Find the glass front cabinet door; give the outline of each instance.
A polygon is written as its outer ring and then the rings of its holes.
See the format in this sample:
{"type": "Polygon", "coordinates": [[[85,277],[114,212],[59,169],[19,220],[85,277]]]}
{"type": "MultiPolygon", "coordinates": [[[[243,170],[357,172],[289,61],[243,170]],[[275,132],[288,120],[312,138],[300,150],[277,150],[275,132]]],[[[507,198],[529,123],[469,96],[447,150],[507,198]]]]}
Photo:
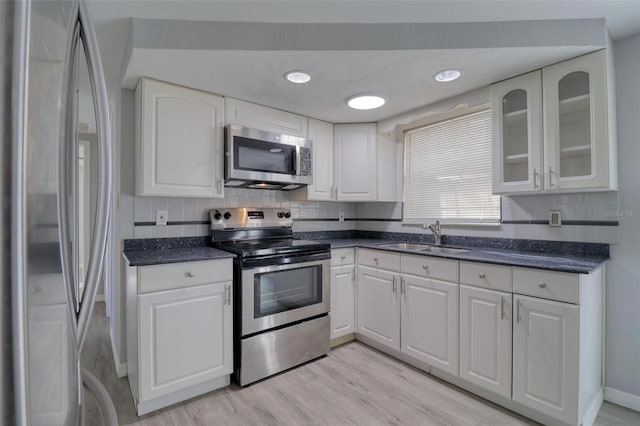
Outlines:
{"type": "Polygon", "coordinates": [[[616,179],[611,179],[610,162],[614,153],[615,135],[610,138],[609,131],[609,100],[607,96],[607,69],[606,52],[603,50],[543,68],[543,90],[545,134],[545,159],[546,190],[589,189],[614,189],[616,179]]]}
{"type": "Polygon", "coordinates": [[[542,104],[541,73],[539,70],[491,85],[491,96],[493,131],[493,192],[497,194],[504,193],[529,192],[542,190],[543,186],[541,174],[542,148],[542,104]]]}

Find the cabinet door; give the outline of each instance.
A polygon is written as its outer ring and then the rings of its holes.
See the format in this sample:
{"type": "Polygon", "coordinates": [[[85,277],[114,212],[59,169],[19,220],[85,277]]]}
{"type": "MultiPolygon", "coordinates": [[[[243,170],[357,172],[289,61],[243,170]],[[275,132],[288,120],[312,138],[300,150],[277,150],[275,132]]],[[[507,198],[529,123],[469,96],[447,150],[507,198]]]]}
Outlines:
{"type": "Polygon", "coordinates": [[[546,170],[545,189],[552,190],[591,188],[600,188],[607,189],[609,185],[609,170],[608,107],[606,76],[606,57],[604,51],[600,51],[543,68],[543,85],[545,108],[545,162],[546,170]]]}
{"type": "Polygon", "coordinates": [[[334,193],[334,180],[333,159],[334,155],[333,142],[333,124],[309,118],[308,137],[312,142],[313,156],[313,183],[307,187],[307,200],[331,200],[335,199],[334,193]]]}
{"type": "Polygon", "coordinates": [[[493,193],[512,193],[536,191],[542,190],[542,100],[541,73],[539,70],[495,84],[491,86],[491,97],[493,132],[492,148],[493,152],[493,166],[492,187],[493,193]]]}
{"type": "Polygon", "coordinates": [[[223,197],[223,148],[224,102],[222,97],[203,92],[143,78],[136,89],[136,157],[137,195],[219,198],[223,197]]]}
{"type": "Polygon", "coordinates": [[[337,189],[337,199],[343,201],[376,201],[376,188],[377,182],[376,165],[376,123],[364,123],[362,124],[334,124],[334,147],[335,181],[337,189]]]}
{"type": "Polygon", "coordinates": [[[424,278],[403,274],[401,286],[401,332],[402,352],[451,374],[458,376],[458,284],[424,278]]]}
{"type": "Polygon", "coordinates": [[[226,119],[228,124],[235,124],[265,131],[307,138],[308,134],[307,130],[308,122],[307,117],[302,116],[288,112],[227,97],[225,100],[226,119]]]}
{"type": "Polygon", "coordinates": [[[576,305],[523,296],[514,295],[513,358],[513,400],[531,408],[570,424],[577,424],[578,398],[578,389],[579,309],[576,305]]]}
{"type": "Polygon", "coordinates": [[[340,267],[331,267],[331,307],[330,311],[331,319],[331,339],[344,336],[355,332],[355,294],[354,290],[355,280],[355,265],[340,267]]]}
{"type": "Polygon", "coordinates": [[[512,336],[512,294],[491,290],[461,285],[460,290],[460,377],[479,386],[489,390],[506,398],[511,398],[512,336]]]}
{"type": "Polygon", "coordinates": [[[232,328],[232,284],[228,282],[143,294],[139,296],[139,331],[140,347],[139,357],[140,401],[147,401],[173,393],[230,374],[233,367],[232,328]]]}
{"type": "Polygon", "coordinates": [[[357,293],[357,332],[395,350],[400,350],[400,327],[399,304],[399,274],[369,267],[358,266],[357,293]]]}

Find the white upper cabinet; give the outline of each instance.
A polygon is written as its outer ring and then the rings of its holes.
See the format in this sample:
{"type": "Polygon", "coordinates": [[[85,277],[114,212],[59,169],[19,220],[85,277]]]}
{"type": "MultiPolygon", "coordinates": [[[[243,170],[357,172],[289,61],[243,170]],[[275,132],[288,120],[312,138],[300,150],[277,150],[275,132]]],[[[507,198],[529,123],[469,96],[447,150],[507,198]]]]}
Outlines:
{"type": "Polygon", "coordinates": [[[307,117],[260,105],[227,97],[225,100],[225,108],[227,124],[234,124],[266,131],[271,132],[307,138],[308,134],[307,130],[308,122],[307,117]]]}
{"type": "Polygon", "coordinates": [[[136,195],[218,198],[223,197],[223,147],[224,101],[222,97],[204,92],[143,78],[136,89],[136,195]]]}
{"type": "Polygon", "coordinates": [[[606,189],[615,188],[615,165],[610,145],[615,143],[615,139],[609,137],[609,126],[615,126],[615,120],[609,123],[608,110],[606,51],[599,51],[594,53],[547,67],[543,69],[543,95],[545,102],[544,114],[546,151],[545,156],[547,183],[545,190],[585,189],[606,189]]]}
{"type": "Polygon", "coordinates": [[[491,97],[493,120],[493,193],[513,194],[542,191],[557,192],[611,190],[617,189],[615,110],[611,97],[613,93],[613,77],[607,74],[608,60],[606,50],[596,52],[552,65],[531,73],[498,83],[491,86],[491,97]]]}
{"type": "Polygon", "coordinates": [[[308,124],[308,137],[312,142],[313,164],[313,183],[306,188],[308,200],[329,201],[335,199],[334,190],[334,171],[333,164],[334,150],[333,143],[334,133],[333,124],[326,122],[313,119],[309,119],[308,124]]]}
{"type": "Polygon", "coordinates": [[[377,149],[376,138],[377,128],[376,123],[360,123],[356,124],[334,124],[334,159],[336,192],[338,201],[375,201],[377,196],[377,149]]]}
{"type": "Polygon", "coordinates": [[[491,101],[493,128],[493,193],[505,193],[535,191],[542,189],[541,173],[542,147],[542,105],[541,72],[536,71],[491,86],[491,101]]]}

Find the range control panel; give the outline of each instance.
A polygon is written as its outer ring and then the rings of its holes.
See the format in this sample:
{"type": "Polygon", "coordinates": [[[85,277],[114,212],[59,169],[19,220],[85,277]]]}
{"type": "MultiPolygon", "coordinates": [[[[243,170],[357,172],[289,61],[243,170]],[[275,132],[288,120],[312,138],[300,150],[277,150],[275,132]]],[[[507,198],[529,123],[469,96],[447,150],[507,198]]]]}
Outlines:
{"type": "Polygon", "coordinates": [[[211,230],[231,229],[252,228],[287,227],[292,227],[293,221],[290,210],[281,208],[223,208],[219,209],[211,209],[209,213],[211,224],[211,230]]]}

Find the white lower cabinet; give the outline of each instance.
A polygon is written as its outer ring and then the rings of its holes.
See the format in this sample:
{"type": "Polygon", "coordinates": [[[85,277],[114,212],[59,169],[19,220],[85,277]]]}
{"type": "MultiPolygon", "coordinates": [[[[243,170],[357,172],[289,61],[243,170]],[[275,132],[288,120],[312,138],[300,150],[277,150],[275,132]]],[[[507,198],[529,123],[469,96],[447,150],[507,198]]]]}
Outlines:
{"type": "Polygon", "coordinates": [[[135,267],[129,266],[127,274],[127,373],[137,412],[141,415],[213,390],[228,385],[233,368],[233,310],[232,259],[206,261],[135,267]],[[174,288],[166,289],[171,284],[174,288]]]}
{"type": "Polygon", "coordinates": [[[577,424],[578,419],[579,349],[579,307],[571,304],[523,296],[515,295],[513,313],[515,320],[513,330],[513,400],[533,409],[570,424],[577,424]]]}
{"type": "Polygon", "coordinates": [[[141,395],[146,399],[154,399],[232,373],[233,362],[232,329],[231,284],[221,283],[145,294],[139,296],[140,352],[140,375],[141,395]]]}
{"type": "Polygon", "coordinates": [[[357,332],[378,342],[396,351],[400,351],[400,329],[399,300],[397,288],[399,279],[399,273],[358,265],[358,281],[357,304],[358,308],[357,321],[357,332]]]}
{"type": "Polygon", "coordinates": [[[454,375],[458,375],[458,284],[408,275],[403,274],[401,278],[401,352],[440,369],[454,375]]]}
{"type": "Polygon", "coordinates": [[[348,335],[355,332],[355,293],[354,289],[355,281],[355,265],[331,267],[331,306],[330,315],[331,331],[330,338],[334,339],[348,335]]]}
{"type": "Polygon", "coordinates": [[[512,294],[503,292],[461,285],[460,290],[460,378],[507,398],[511,398],[512,346],[512,294]]]}

